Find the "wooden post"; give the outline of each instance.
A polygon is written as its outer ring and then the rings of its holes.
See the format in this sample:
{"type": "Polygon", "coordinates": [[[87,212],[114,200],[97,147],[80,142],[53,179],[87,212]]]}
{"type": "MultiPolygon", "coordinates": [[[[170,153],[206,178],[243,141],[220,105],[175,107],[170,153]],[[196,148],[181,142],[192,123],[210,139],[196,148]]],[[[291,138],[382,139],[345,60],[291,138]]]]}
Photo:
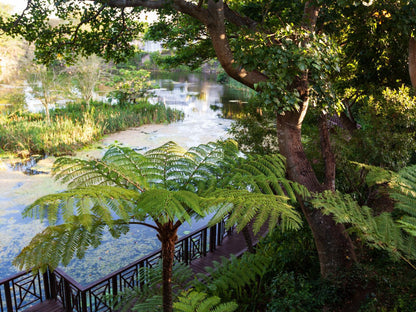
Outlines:
{"type": "Polygon", "coordinates": [[[65,297],[63,301],[65,309],[65,311],[72,312],[72,304],[71,295],[71,291],[69,283],[65,278],[64,280],[64,293],[65,297]]]}
{"type": "Polygon", "coordinates": [[[44,274],[43,272],[43,280],[45,292],[46,299],[48,300],[52,298],[51,296],[50,281],[49,270],[48,268],[44,274]]]}
{"type": "Polygon", "coordinates": [[[117,275],[116,275],[112,277],[112,301],[117,296],[118,292],[117,279],[117,275]]]}
{"type": "Polygon", "coordinates": [[[186,238],[183,242],[184,243],[183,247],[184,259],[183,259],[186,265],[187,264],[188,266],[189,262],[189,241],[190,237],[186,238]]]}
{"type": "Polygon", "coordinates": [[[207,228],[205,228],[202,233],[202,255],[205,257],[207,253],[207,228]]]}
{"type": "Polygon", "coordinates": [[[13,307],[11,294],[10,289],[10,284],[8,280],[4,285],[5,295],[6,300],[7,312],[12,312],[14,311],[13,307]]]}
{"type": "MultiPolygon", "coordinates": [[[[81,293],[81,311],[83,312],[87,312],[87,306],[86,293],[87,292],[83,291],[81,293]]],[[[72,310],[73,309],[69,310],[72,311],[72,310]]]]}
{"type": "Polygon", "coordinates": [[[217,225],[214,225],[210,227],[210,239],[209,243],[210,247],[210,252],[214,252],[216,248],[216,239],[217,225]]]}
{"type": "Polygon", "coordinates": [[[51,299],[57,299],[57,292],[58,294],[56,283],[56,276],[54,272],[49,272],[49,279],[50,291],[51,299]]]}

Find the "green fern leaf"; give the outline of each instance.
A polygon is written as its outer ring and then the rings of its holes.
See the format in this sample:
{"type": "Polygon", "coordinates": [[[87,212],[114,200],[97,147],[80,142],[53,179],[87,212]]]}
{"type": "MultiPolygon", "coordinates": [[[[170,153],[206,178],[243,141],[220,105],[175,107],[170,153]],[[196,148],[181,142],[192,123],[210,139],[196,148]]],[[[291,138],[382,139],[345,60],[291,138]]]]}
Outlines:
{"type": "Polygon", "coordinates": [[[231,312],[235,311],[238,307],[237,303],[232,302],[220,304],[221,299],[217,296],[207,297],[207,294],[195,291],[185,291],[179,296],[178,301],[173,304],[174,310],[176,312],[231,312]]]}

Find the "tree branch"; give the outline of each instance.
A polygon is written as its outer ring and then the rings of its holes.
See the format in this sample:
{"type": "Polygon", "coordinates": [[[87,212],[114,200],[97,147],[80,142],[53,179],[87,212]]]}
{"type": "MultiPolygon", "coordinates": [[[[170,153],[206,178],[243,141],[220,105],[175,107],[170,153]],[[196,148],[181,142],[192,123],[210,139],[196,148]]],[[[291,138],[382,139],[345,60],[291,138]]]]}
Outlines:
{"type": "Polygon", "coordinates": [[[238,66],[237,65],[234,59],[233,53],[229,45],[226,32],[224,7],[225,7],[223,0],[216,2],[213,0],[208,0],[208,12],[210,17],[206,26],[218,59],[222,66],[229,76],[255,90],[254,84],[267,80],[267,76],[257,71],[247,71],[243,68],[238,66]]]}
{"type": "Polygon", "coordinates": [[[103,5],[102,6],[93,16],[92,16],[86,19],[80,21],[75,30],[74,33],[73,37],[71,41],[73,43],[75,43],[77,39],[79,30],[80,30],[81,26],[97,18],[104,9],[107,6],[103,5]]]}
{"type": "Polygon", "coordinates": [[[166,6],[166,5],[171,2],[167,0],[103,0],[99,2],[105,4],[106,4],[111,7],[121,8],[136,7],[142,7],[152,9],[160,9],[166,6]]]}
{"type": "Polygon", "coordinates": [[[248,17],[242,16],[233,10],[229,8],[229,7],[225,2],[224,4],[224,15],[227,20],[228,21],[233,24],[240,27],[247,27],[250,29],[255,30],[258,24],[257,22],[253,20],[248,17]]]}

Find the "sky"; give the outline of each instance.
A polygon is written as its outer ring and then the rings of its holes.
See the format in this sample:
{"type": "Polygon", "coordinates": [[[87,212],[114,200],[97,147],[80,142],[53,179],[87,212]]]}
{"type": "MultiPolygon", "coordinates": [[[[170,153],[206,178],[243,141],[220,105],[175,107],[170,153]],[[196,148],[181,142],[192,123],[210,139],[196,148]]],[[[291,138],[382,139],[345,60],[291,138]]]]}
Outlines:
{"type": "MultiPolygon", "coordinates": [[[[20,13],[25,9],[27,4],[27,0],[0,0],[0,3],[10,5],[12,8],[12,12],[10,13],[20,13]]],[[[146,17],[147,15],[146,20],[151,23],[157,20],[156,14],[152,12],[149,12],[147,13],[141,17],[143,19],[145,15],[146,17]]]]}
{"type": "Polygon", "coordinates": [[[0,0],[0,3],[7,4],[11,6],[12,6],[13,12],[20,13],[26,7],[27,1],[25,0],[0,0]]]}

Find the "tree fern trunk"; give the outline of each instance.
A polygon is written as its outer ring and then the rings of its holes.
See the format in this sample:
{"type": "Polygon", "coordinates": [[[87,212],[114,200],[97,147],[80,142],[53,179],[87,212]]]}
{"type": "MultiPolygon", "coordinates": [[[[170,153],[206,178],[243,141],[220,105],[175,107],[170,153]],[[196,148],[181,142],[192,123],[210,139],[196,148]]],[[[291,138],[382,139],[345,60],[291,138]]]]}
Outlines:
{"type": "MultiPolygon", "coordinates": [[[[345,232],[345,227],[341,224],[336,224],[330,216],[325,216],[318,210],[312,209],[302,204],[302,209],[308,223],[312,231],[320,262],[321,273],[323,277],[335,276],[341,270],[350,267],[356,258],[351,239],[345,232]]],[[[301,141],[301,125],[307,109],[307,103],[306,101],[299,112],[290,112],[277,116],[277,131],[279,142],[280,153],[286,157],[288,175],[290,179],[307,187],[310,192],[321,192],[326,189],[318,180],[311,165],[306,156],[301,141]]]]}
{"type": "Polygon", "coordinates": [[[163,285],[163,312],[173,312],[172,286],[172,271],[174,259],[175,245],[177,238],[177,229],[173,229],[172,224],[168,222],[164,227],[158,236],[161,242],[162,246],[162,267],[163,269],[162,273],[163,285]]]}

